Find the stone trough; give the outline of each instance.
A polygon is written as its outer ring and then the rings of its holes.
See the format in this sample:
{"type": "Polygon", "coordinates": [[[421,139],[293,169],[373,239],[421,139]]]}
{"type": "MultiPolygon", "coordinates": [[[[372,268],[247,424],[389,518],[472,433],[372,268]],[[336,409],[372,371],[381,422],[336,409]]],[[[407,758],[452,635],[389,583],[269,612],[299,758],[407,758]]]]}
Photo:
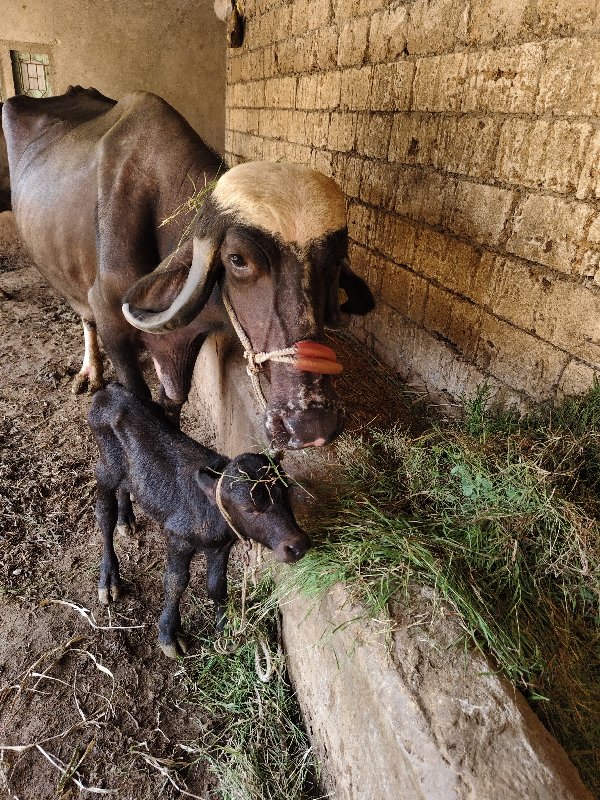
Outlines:
{"type": "MultiPolygon", "coordinates": [[[[559,742],[549,734],[523,698],[480,652],[465,652],[453,644],[462,635],[458,622],[449,609],[432,615],[433,599],[429,589],[415,589],[410,612],[398,605],[393,627],[367,618],[363,610],[352,603],[343,586],[337,585],[317,602],[295,595],[281,610],[287,663],[311,740],[321,763],[325,789],[337,800],[592,800],[559,742]]],[[[222,336],[206,342],[196,368],[190,401],[197,421],[193,434],[212,443],[227,455],[260,448],[263,437],[260,410],[254,399],[237,344],[222,336]]],[[[306,451],[285,456],[284,467],[300,479],[317,475],[326,453],[306,451]]],[[[359,385],[365,385],[366,362],[355,370],[359,385]]]]}

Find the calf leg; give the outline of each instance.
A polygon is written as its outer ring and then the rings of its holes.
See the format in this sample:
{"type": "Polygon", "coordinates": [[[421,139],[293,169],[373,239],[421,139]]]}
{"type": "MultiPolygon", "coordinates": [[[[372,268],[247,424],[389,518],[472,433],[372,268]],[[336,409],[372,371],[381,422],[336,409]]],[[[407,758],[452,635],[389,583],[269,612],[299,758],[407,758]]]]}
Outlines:
{"type": "Polygon", "coordinates": [[[167,540],[167,560],[164,578],[165,604],[159,622],[159,644],[163,652],[170,658],[175,658],[187,652],[187,645],[181,629],[181,621],[179,604],[181,597],[189,582],[191,560],[196,550],[196,545],[166,530],[167,540]]]}
{"type": "Polygon", "coordinates": [[[103,368],[101,352],[99,348],[96,324],[86,319],[82,319],[84,334],[84,344],[85,348],[82,366],[72,385],[72,394],[79,394],[83,392],[87,389],[91,394],[103,387],[103,368]]]}
{"type": "Polygon", "coordinates": [[[137,525],[135,516],[129,493],[127,490],[120,488],[118,491],[118,512],[117,527],[120,534],[127,535],[135,534],[137,529],[137,525]]]}
{"type": "Polygon", "coordinates": [[[113,536],[118,516],[118,504],[114,488],[98,484],[97,491],[96,516],[103,538],[103,549],[100,567],[100,575],[98,587],[99,603],[108,604],[110,599],[117,600],[121,591],[121,585],[118,559],[114,549],[113,536]]]}
{"type": "Polygon", "coordinates": [[[227,567],[231,544],[221,550],[206,550],[207,567],[206,570],[206,583],[208,596],[214,602],[216,630],[220,632],[224,630],[226,619],[225,608],[227,597],[227,567]]]}

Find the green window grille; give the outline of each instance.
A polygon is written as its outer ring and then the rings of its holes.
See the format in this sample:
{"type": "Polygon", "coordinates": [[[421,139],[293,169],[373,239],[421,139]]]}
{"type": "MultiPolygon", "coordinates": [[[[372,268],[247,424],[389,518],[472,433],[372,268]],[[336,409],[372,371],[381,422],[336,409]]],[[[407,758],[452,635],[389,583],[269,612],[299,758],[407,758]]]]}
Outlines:
{"type": "Polygon", "coordinates": [[[15,90],[16,94],[38,98],[51,96],[52,94],[49,78],[49,55],[43,54],[10,50],[15,90]]]}

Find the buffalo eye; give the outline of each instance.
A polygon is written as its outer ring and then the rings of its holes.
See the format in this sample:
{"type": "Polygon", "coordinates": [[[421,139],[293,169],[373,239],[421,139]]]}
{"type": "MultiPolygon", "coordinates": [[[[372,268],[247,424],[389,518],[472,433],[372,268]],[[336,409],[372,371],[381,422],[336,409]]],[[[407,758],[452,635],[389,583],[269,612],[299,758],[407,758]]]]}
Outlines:
{"type": "Polygon", "coordinates": [[[228,255],[228,259],[231,265],[239,269],[247,268],[247,263],[241,255],[234,253],[228,255]]]}

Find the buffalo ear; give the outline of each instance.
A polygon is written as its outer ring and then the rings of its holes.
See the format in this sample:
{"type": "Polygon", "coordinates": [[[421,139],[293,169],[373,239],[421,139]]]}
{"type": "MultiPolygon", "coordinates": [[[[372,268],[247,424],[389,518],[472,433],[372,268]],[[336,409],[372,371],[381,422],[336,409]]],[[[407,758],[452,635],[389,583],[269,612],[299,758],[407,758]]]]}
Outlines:
{"type": "Polygon", "coordinates": [[[217,478],[215,478],[214,474],[210,474],[202,469],[198,469],[193,475],[193,479],[196,484],[213,505],[216,501],[216,492],[217,478]]]}
{"type": "Polygon", "coordinates": [[[122,311],[129,323],[144,332],[159,334],[183,327],[188,324],[199,314],[211,293],[217,278],[221,262],[219,250],[210,238],[200,239],[193,237],[193,241],[187,242],[175,253],[163,261],[154,271],[137,281],[127,292],[123,299],[122,311]]]}
{"type": "Polygon", "coordinates": [[[340,309],[343,313],[358,315],[364,315],[374,309],[375,305],[375,301],[371,291],[364,280],[351,270],[347,259],[343,260],[341,268],[339,286],[345,293],[348,299],[340,305],[340,309]]]}

